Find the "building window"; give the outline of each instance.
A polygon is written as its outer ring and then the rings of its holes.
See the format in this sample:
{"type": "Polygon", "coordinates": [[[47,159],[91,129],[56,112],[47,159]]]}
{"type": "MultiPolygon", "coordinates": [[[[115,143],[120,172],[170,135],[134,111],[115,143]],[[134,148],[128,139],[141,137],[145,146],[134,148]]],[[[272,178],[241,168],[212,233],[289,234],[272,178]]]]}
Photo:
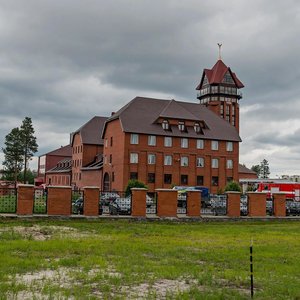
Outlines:
{"type": "Polygon", "coordinates": [[[211,141],[211,149],[214,150],[218,150],[218,141],[211,141]]]}
{"type": "Polygon", "coordinates": [[[108,145],[108,141],[106,137],[105,142],[105,147],[106,149],[108,145]]]}
{"type": "Polygon", "coordinates": [[[183,122],[179,122],[178,125],[178,129],[183,132],[184,130],[185,132],[185,123],[183,122]]]}
{"type": "Polygon", "coordinates": [[[164,184],[171,184],[172,182],[172,174],[164,174],[164,184]]]}
{"type": "Polygon", "coordinates": [[[139,142],[139,135],[137,134],[131,134],[130,143],[131,144],[138,144],[139,142]]]}
{"type": "Polygon", "coordinates": [[[227,160],[227,169],[232,169],[233,167],[233,160],[227,160]]]}
{"type": "Polygon", "coordinates": [[[148,173],[148,183],[155,183],[155,173],[148,173]]]}
{"type": "Polygon", "coordinates": [[[164,137],[164,146],[167,147],[172,147],[172,137],[164,137]]]}
{"type": "Polygon", "coordinates": [[[130,180],[138,180],[138,173],[136,172],[130,172],[130,180]]]}
{"type": "Polygon", "coordinates": [[[151,135],[149,136],[148,137],[148,145],[151,146],[156,146],[156,136],[152,135],[151,135]]]}
{"type": "Polygon", "coordinates": [[[110,164],[112,164],[112,154],[110,154],[109,161],[110,164]]]}
{"type": "Polygon", "coordinates": [[[219,167],[218,160],[219,159],[212,159],[212,168],[218,168],[219,167]]]}
{"type": "Polygon", "coordinates": [[[196,166],[199,167],[204,167],[204,158],[200,157],[198,157],[196,162],[196,166]]]}
{"type": "Polygon", "coordinates": [[[181,148],[188,148],[188,139],[186,138],[182,138],[181,141],[181,148]]]}
{"type": "Polygon", "coordinates": [[[148,154],[148,164],[155,164],[156,162],[156,155],[154,154],[148,154]]]}
{"type": "Polygon", "coordinates": [[[212,185],[214,186],[218,186],[219,184],[219,180],[218,176],[212,176],[212,185]]]}
{"type": "Polygon", "coordinates": [[[136,153],[130,153],[130,163],[138,163],[138,154],[136,153]]]}
{"type": "Polygon", "coordinates": [[[202,133],[202,129],[199,123],[195,123],[194,126],[194,131],[198,134],[202,133]]]}
{"type": "Polygon", "coordinates": [[[197,149],[204,149],[204,140],[201,139],[197,139],[197,146],[196,144],[197,149]]]}
{"type": "Polygon", "coordinates": [[[115,180],[115,174],[116,173],[112,172],[112,182],[116,181],[115,180]]]}
{"type": "Polygon", "coordinates": [[[162,128],[165,130],[169,130],[170,128],[168,120],[163,120],[162,124],[162,128]]]}
{"type": "Polygon", "coordinates": [[[165,155],[164,160],[164,165],[172,165],[172,156],[170,155],[165,155]]]}
{"type": "Polygon", "coordinates": [[[110,140],[110,145],[112,148],[113,144],[113,137],[111,137],[110,140]]]}
{"type": "Polygon", "coordinates": [[[181,159],[181,166],[188,166],[189,163],[188,158],[187,156],[182,156],[181,159]]]}
{"type": "Polygon", "coordinates": [[[197,176],[197,185],[200,186],[204,185],[204,177],[202,176],[197,176]]]}
{"type": "Polygon", "coordinates": [[[226,145],[226,150],[230,152],[234,151],[233,150],[233,142],[227,142],[226,145]]]}
{"type": "Polygon", "coordinates": [[[188,185],[188,175],[181,175],[181,184],[184,185],[188,185]]]}

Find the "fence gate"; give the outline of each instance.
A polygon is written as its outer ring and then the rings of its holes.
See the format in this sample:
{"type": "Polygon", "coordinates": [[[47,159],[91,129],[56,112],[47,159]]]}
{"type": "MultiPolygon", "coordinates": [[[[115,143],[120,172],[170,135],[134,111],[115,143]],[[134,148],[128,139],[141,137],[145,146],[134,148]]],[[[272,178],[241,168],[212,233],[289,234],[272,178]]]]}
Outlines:
{"type": "Polygon", "coordinates": [[[16,213],[17,205],[17,189],[15,188],[0,188],[0,213],[16,213]]]}

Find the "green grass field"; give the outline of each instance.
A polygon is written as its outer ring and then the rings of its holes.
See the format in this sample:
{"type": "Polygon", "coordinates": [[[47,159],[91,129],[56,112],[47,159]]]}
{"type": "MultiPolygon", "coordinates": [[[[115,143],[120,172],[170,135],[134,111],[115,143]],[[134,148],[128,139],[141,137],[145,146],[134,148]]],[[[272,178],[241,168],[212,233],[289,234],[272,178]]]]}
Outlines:
{"type": "Polygon", "coordinates": [[[163,299],[250,299],[249,249],[250,241],[253,237],[255,299],[300,299],[300,222],[295,221],[243,222],[180,223],[163,221],[147,222],[124,220],[80,220],[50,221],[0,220],[0,299],[163,299]]]}

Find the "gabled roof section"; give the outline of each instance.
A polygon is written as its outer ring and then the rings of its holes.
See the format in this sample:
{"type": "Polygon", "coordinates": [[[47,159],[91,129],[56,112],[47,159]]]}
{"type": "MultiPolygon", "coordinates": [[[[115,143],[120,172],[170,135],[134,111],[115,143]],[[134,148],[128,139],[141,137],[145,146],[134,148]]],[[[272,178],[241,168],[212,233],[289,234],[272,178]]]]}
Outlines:
{"type": "Polygon", "coordinates": [[[252,170],[241,164],[239,164],[238,168],[238,172],[241,173],[253,174],[257,175],[255,174],[257,173],[252,170]]]}
{"type": "Polygon", "coordinates": [[[58,162],[56,166],[46,172],[47,174],[50,173],[62,173],[71,172],[72,169],[71,158],[66,158],[58,162]]]}
{"type": "Polygon", "coordinates": [[[223,61],[220,58],[216,63],[211,70],[209,69],[204,69],[201,80],[199,84],[196,88],[196,90],[200,90],[202,86],[204,77],[206,75],[208,79],[209,84],[221,84],[225,74],[229,71],[235,83],[237,88],[242,88],[244,87],[243,83],[239,80],[234,72],[232,72],[230,68],[225,65],[223,61]]]}
{"type": "Polygon", "coordinates": [[[160,114],[159,117],[165,118],[176,119],[193,120],[197,121],[197,117],[187,110],[182,106],[181,106],[179,102],[178,102],[173,99],[174,100],[169,101],[169,102],[164,108],[160,114]]]}
{"type": "MultiPolygon", "coordinates": [[[[67,146],[62,146],[59,148],[49,152],[43,155],[61,156],[70,157],[72,156],[72,149],[71,145],[65,145],[67,146]]],[[[41,156],[43,156],[42,154],[41,156]]]]}
{"type": "Polygon", "coordinates": [[[103,138],[102,140],[101,135],[104,125],[105,121],[108,119],[107,117],[95,116],[76,131],[71,134],[71,143],[73,146],[74,135],[78,133],[80,134],[82,143],[84,144],[97,145],[103,145],[103,138]]]}
{"type": "MultiPolygon", "coordinates": [[[[154,99],[152,98],[136,97],[124,107],[107,120],[105,126],[110,122],[119,118],[123,132],[156,135],[210,139],[234,141],[241,141],[238,133],[235,127],[204,106],[196,103],[182,102],[174,100],[154,99]],[[178,128],[178,126],[172,126],[171,131],[164,131],[160,123],[154,122],[160,117],[182,120],[191,120],[197,122],[204,121],[208,128],[203,129],[203,134],[197,134],[192,127],[188,128],[187,132],[181,132],[178,128]]],[[[102,136],[103,137],[105,133],[105,127],[102,136]]]]}

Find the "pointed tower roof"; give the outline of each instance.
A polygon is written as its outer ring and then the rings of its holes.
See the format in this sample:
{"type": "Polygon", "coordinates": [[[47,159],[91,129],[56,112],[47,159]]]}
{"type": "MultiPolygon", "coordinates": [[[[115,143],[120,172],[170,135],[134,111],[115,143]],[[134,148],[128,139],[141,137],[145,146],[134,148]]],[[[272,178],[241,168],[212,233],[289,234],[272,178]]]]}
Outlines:
{"type": "Polygon", "coordinates": [[[205,75],[206,76],[209,84],[218,84],[222,83],[224,76],[228,71],[231,75],[234,81],[237,88],[243,88],[244,86],[242,82],[238,79],[235,73],[231,71],[230,67],[227,67],[221,59],[219,59],[213,67],[212,69],[204,69],[201,80],[199,84],[196,88],[196,90],[200,90],[202,86],[205,75]]]}

